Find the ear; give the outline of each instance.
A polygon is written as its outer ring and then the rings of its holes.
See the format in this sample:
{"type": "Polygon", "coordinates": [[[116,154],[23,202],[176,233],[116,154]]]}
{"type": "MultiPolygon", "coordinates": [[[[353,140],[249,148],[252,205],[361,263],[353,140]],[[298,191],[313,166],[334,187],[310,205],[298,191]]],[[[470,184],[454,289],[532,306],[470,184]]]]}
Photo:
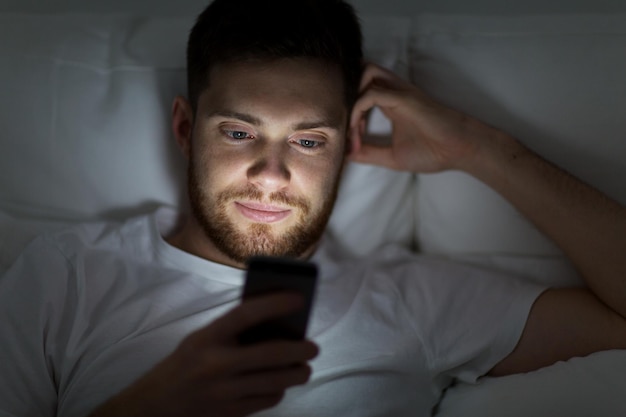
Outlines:
{"type": "Polygon", "coordinates": [[[172,111],[172,128],[176,141],[184,156],[188,159],[190,156],[191,140],[193,128],[193,112],[190,104],[183,96],[178,96],[173,100],[172,111]]]}
{"type": "Polygon", "coordinates": [[[348,128],[345,135],[344,152],[344,157],[347,158],[352,153],[353,145],[352,139],[353,135],[352,136],[351,128],[348,128]]]}

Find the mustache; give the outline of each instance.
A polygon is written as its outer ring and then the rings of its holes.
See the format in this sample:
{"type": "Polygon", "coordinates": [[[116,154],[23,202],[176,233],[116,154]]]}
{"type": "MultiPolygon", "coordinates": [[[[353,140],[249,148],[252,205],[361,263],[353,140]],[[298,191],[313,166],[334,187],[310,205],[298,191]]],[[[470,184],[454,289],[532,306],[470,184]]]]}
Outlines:
{"type": "Polygon", "coordinates": [[[264,193],[253,186],[248,186],[241,189],[235,189],[233,188],[222,191],[217,197],[217,204],[224,205],[229,201],[236,200],[249,200],[267,204],[272,203],[276,203],[292,207],[299,208],[306,216],[310,211],[310,206],[307,200],[302,197],[291,196],[281,191],[270,193],[264,200],[264,193]]]}

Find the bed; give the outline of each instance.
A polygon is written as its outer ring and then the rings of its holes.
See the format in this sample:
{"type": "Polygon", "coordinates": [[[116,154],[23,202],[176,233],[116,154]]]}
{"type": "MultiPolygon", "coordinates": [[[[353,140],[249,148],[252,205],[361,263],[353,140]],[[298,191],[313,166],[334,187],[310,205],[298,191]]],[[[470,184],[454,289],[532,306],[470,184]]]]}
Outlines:
{"type": "MultiPolygon", "coordinates": [[[[168,17],[137,13],[49,13],[4,10],[0,15],[0,269],[0,275],[35,235],[80,221],[117,220],[163,205],[183,207],[183,162],[168,128],[172,96],[185,92],[184,45],[194,15],[168,17]]],[[[466,14],[450,13],[362,14],[367,59],[397,71],[443,102],[513,134],[532,149],[626,205],[626,13],[562,13],[523,15],[466,14]]],[[[327,233],[343,257],[363,257],[389,243],[405,245],[415,251],[486,266],[554,286],[582,285],[581,280],[560,251],[499,196],[472,178],[457,172],[415,175],[352,163],[344,174],[337,205],[327,233]]],[[[434,414],[438,416],[626,416],[625,351],[607,351],[557,364],[531,373],[501,378],[483,378],[476,384],[455,384],[445,394],[434,414]]],[[[373,112],[369,124],[370,137],[385,140],[391,128],[379,112],[373,112]]]]}

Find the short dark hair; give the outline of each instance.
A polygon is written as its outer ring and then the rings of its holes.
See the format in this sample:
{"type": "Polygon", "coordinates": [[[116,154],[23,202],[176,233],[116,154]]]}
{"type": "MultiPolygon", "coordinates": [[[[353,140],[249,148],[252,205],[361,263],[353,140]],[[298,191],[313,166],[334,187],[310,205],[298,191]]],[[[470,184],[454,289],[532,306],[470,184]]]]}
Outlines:
{"type": "Polygon", "coordinates": [[[187,48],[188,97],[195,114],[199,96],[208,87],[210,70],[217,64],[255,60],[268,61],[284,58],[298,58],[302,57],[318,59],[338,66],[343,75],[345,101],[348,108],[352,107],[358,95],[358,88],[362,71],[362,34],[358,18],[353,7],[342,0],[214,0],[199,16],[190,33],[187,48]]]}

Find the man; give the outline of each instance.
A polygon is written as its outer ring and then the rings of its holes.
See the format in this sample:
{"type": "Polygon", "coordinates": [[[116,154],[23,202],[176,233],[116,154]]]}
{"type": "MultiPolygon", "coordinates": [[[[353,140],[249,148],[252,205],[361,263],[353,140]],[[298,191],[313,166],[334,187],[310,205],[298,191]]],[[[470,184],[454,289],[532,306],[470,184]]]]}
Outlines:
{"type": "Polygon", "coordinates": [[[85,226],[36,240],[0,282],[0,308],[7,319],[0,354],[0,416],[246,416],[260,411],[269,416],[427,415],[453,377],[471,381],[484,374],[501,375],[528,371],[599,350],[626,347],[626,216],[624,208],[542,160],[504,133],[434,102],[413,86],[378,66],[368,65],[361,76],[360,32],[352,8],[337,0],[272,2],[274,12],[255,0],[215,0],[200,17],[191,34],[188,47],[189,101],[178,97],[173,104],[173,131],[189,164],[188,183],[192,214],[177,227],[174,214],[162,211],[117,225],[85,226]],[[589,289],[548,290],[506,278],[489,271],[427,259],[392,248],[356,265],[334,260],[320,239],[334,200],[348,145],[351,159],[419,173],[458,168],[475,176],[501,193],[563,249],[587,281],[589,289]],[[298,310],[302,300],[294,294],[277,294],[239,303],[245,261],[254,254],[282,255],[317,261],[322,272],[310,332],[313,341],[272,341],[249,346],[238,345],[236,336],[251,325],[298,310]],[[377,105],[394,124],[392,147],[378,148],[362,144],[364,116],[377,105]]]}

